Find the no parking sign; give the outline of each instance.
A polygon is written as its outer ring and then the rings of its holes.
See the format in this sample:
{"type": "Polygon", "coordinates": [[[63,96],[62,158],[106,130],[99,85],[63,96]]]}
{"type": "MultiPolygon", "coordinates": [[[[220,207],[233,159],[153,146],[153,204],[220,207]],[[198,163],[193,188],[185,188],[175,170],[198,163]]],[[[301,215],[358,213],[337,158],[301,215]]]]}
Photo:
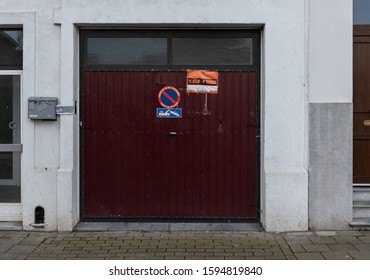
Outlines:
{"type": "Polygon", "coordinates": [[[166,86],[160,90],[158,96],[158,100],[160,104],[163,108],[157,108],[156,113],[157,118],[171,118],[169,119],[178,118],[182,118],[182,109],[180,108],[175,108],[173,107],[177,107],[180,101],[180,92],[174,87],[170,86],[166,86]]]}
{"type": "Polygon", "coordinates": [[[166,86],[160,90],[158,96],[158,100],[162,107],[169,109],[172,108],[177,107],[180,102],[180,92],[174,87],[170,86],[166,86]]]}

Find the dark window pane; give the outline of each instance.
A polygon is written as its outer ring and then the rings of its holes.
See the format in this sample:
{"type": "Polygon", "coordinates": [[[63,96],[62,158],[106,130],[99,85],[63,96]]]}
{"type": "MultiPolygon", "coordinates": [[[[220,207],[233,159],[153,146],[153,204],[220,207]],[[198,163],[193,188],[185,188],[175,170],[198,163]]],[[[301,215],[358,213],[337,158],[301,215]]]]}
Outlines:
{"type": "Polygon", "coordinates": [[[114,38],[88,38],[87,43],[87,64],[91,65],[163,65],[167,64],[167,38],[114,38]]]}
{"type": "Polygon", "coordinates": [[[9,179],[13,179],[13,153],[11,152],[2,152],[4,153],[0,153],[0,180],[9,179]]]}
{"type": "MultiPolygon", "coordinates": [[[[20,144],[20,75],[0,75],[0,147],[4,144],[20,144]]],[[[0,152],[0,203],[9,203],[11,202],[16,203],[20,202],[20,152],[0,152]]]]}
{"type": "Polygon", "coordinates": [[[22,66],[23,46],[23,34],[22,30],[8,30],[0,29],[0,64],[4,69],[7,66],[22,66]]]}
{"type": "Polygon", "coordinates": [[[0,75],[0,144],[20,144],[20,76],[16,75],[0,75]]]}
{"type": "Polygon", "coordinates": [[[0,203],[17,203],[21,202],[21,197],[20,176],[20,153],[6,152],[0,152],[0,203]]]}
{"type": "Polygon", "coordinates": [[[174,38],[173,41],[173,57],[172,57],[174,65],[253,65],[252,54],[252,38],[174,38]]]}

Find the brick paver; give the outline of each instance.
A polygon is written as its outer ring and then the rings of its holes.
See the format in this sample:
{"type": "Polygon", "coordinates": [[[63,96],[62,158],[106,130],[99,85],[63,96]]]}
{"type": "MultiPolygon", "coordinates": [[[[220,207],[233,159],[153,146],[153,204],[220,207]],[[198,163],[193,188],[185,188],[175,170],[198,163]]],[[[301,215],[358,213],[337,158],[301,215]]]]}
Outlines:
{"type": "Polygon", "coordinates": [[[141,231],[93,232],[50,233],[44,232],[0,231],[0,259],[6,259],[10,260],[17,259],[53,259],[57,260],[62,259],[125,259],[174,260],[178,259],[185,260],[196,260],[200,259],[213,260],[265,260],[321,260],[325,259],[332,260],[348,260],[355,259],[370,260],[370,232],[362,230],[352,230],[354,231],[278,233],[254,232],[247,231],[243,232],[225,232],[163,231],[145,232],[141,231]]]}

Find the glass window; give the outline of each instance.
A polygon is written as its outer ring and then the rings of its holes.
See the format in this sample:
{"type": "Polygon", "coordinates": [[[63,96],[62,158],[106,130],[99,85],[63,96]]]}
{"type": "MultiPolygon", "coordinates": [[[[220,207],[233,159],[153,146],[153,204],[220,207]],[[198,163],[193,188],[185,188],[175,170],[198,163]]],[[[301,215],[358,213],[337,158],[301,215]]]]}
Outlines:
{"type": "Polygon", "coordinates": [[[353,23],[356,24],[370,24],[370,1],[368,0],[354,0],[353,3],[353,23]]]}
{"type": "Polygon", "coordinates": [[[125,38],[113,37],[91,38],[91,37],[87,39],[87,64],[90,65],[167,65],[167,38],[125,38]]]}
{"type": "Polygon", "coordinates": [[[252,53],[253,49],[252,38],[173,38],[172,45],[172,59],[174,65],[253,65],[252,53]]]}
{"type": "Polygon", "coordinates": [[[0,144],[20,144],[20,132],[19,128],[20,114],[20,75],[0,75],[0,144]]]}
{"type": "Polygon", "coordinates": [[[17,66],[20,68],[22,67],[23,47],[23,34],[22,30],[8,30],[0,29],[0,66],[3,70],[11,67],[17,66]]]}
{"type": "Polygon", "coordinates": [[[0,75],[0,203],[9,202],[17,203],[20,202],[21,191],[20,190],[20,152],[15,151],[19,145],[13,145],[16,144],[20,144],[20,75],[0,75]]]}
{"type": "Polygon", "coordinates": [[[0,203],[17,203],[21,202],[21,196],[20,175],[20,152],[0,152],[0,203]]]}
{"type": "Polygon", "coordinates": [[[206,67],[214,69],[257,69],[259,60],[259,36],[257,31],[239,30],[211,30],[207,31],[203,30],[152,30],[148,31],[130,30],[81,30],[82,54],[82,64],[83,69],[100,69],[104,70],[113,69],[147,70],[160,69],[182,70],[189,68],[201,68],[206,67]]]}

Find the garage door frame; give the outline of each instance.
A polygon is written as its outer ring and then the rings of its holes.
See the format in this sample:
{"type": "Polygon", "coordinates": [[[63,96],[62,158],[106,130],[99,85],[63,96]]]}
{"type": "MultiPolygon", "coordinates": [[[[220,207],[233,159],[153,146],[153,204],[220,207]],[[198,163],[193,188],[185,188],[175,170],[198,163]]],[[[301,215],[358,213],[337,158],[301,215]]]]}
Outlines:
{"type": "MultiPolygon", "coordinates": [[[[176,71],[183,71],[187,69],[205,69],[225,71],[255,71],[257,76],[256,91],[256,123],[257,127],[256,136],[256,168],[257,172],[256,177],[256,191],[257,221],[260,217],[260,155],[261,145],[260,141],[261,125],[261,108],[261,92],[260,88],[261,70],[261,39],[260,30],[242,29],[233,29],[191,30],[187,29],[143,30],[133,29],[127,30],[87,29],[80,29],[80,114],[80,209],[81,221],[112,221],[118,221],[114,218],[92,218],[83,216],[84,197],[83,166],[84,153],[83,148],[84,137],[82,128],[84,107],[83,101],[83,90],[84,86],[83,75],[83,71],[161,71],[165,70],[176,71]],[[215,66],[203,65],[104,65],[88,65],[86,62],[86,41],[89,36],[109,37],[110,36],[124,36],[124,35],[132,37],[145,37],[160,36],[169,37],[173,36],[210,37],[216,38],[220,36],[227,38],[246,36],[253,39],[253,65],[219,65],[215,66]]],[[[119,222],[124,220],[133,221],[143,220],[143,218],[138,219],[132,218],[118,218],[119,222]]],[[[204,219],[181,219],[181,221],[192,222],[195,220],[205,222],[209,221],[204,219]]],[[[148,220],[160,222],[165,220],[156,218],[157,219],[144,218],[147,222],[148,220]]],[[[169,47],[168,60],[171,64],[171,49],[169,47]]],[[[256,220],[246,220],[254,222],[256,220]]]]}

